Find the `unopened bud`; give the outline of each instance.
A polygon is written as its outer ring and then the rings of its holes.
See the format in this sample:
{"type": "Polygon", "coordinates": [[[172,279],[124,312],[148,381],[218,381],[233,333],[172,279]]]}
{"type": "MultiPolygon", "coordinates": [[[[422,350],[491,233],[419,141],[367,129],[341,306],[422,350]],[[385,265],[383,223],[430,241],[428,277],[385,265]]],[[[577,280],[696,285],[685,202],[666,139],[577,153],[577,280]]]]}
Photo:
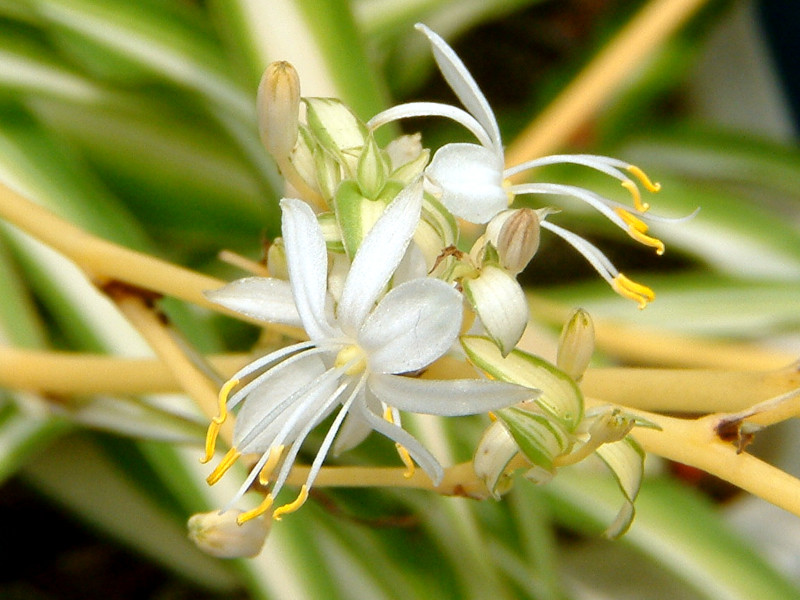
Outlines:
{"type": "Polygon", "coordinates": [[[359,187],[363,195],[367,198],[372,199],[376,199],[383,188],[386,181],[387,173],[387,166],[384,161],[381,151],[374,139],[372,135],[368,135],[358,161],[356,173],[359,187]]]}
{"type": "Polygon", "coordinates": [[[238,510],[229,510],[221,514],[217,511],[195,514],[188,520],[188,536],[202,551],[219,558],[229,558],[254,557],[260,552],[269,531],[269,524],[271,520],[260,518],[251,519],[239,525],[236,518],[243,512],[238,510]]]}
{"type": "Polygon", "coordinates": [[[532,209],[525,208],[501,212],[487,226],[486,235],[497,251],[501,266],[515,275],[522,271],[530,261],[538,249],[540,238],[540,231],[539,218],[536,211],[532,209]]]}
{"type": "Polygon", "coordinates": [[[581,379],[590,362],[594,349],[594,329],[592,320],[588,312],[582,309],[575,309],[562,330],[558,347],[556,363],[558,367],[577,381],[581,379]]]}
{"type": "Polygon", "coordinates": [[[484,482],[492,496],[496,499],[509,490],[512,484],[512,479],[506,470],[510,462],[519,453],[519,447],[504,425],[499,421],[494,421],[484,432],[477,446],[473,461],[474,473],[484,482]]]}
{"type": "Polygon", "coordinates": [[[257,107],[259,131],[262,142],[269,153],[277,160],[288,157],[296,143],[298,134],[300,91],[299,79],[296,71],[290,63],[282,61],[269,64],[262,77],[257,93],[257,107]]]}

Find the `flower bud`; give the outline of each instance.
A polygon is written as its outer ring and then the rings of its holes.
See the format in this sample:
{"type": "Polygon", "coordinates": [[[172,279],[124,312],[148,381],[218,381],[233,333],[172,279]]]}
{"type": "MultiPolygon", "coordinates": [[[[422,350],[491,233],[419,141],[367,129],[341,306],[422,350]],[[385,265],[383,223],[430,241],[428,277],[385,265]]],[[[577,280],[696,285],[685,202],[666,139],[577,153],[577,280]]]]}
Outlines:
{"type": "Polygon", "coordinates": [[[377,198],[384,186],[388,174],[386,165],[380,149],[374,139],[372,135],[368,135],[357,164],[357,168],[356,172],[357,180],[361,192],[365,197],[373,200],[377,198]]]}
{"type": "Polygon", "coordinates": [[[504,425],[499,421],[494,421],[484,432],[477,446],[473,461],[474,473],[484,482],[492,496],[496,499],[509,490],[512,485],[512,479],[506,469],[511,461],[519,452],[519,447],[504,425]]]}
{"type": "Polygon", "coordinates": [[[262,77],[257,93],[257,107],[259,131],[262,142],[269,153],[277,160],[288,157],[296,143],[298,135],[300,93],[299,79],[296,71],[290,63],[282,61],[269,64],[262,77]]]}
{"type": "Polygon", "coordinates": [[[497,251],[501,266],[515,275],[522,271],[530,261],[538,249],[540,238],[539,218],[536,211],[532,209],[525,208],[501,212],[487,226],[486,235],[497,251]]]}
{"type": "Polygon", "coordinates": [[[557,366],[571,377],[577,381],[581,379],[590,362],[594,348],[594,329],[592,320],[588,312],[582,309],[575,309],[563,328],[559,342],[556,362],[557,366]]]}
{"type": "Polygon", "coordinates": [[[236,518],[243,512],[238,510],[229,510],[223,513],[216,511],[195,514],[188,520],[188,536],[202,551],[219,558],[229,558],[254,557],[260,552],[269,531],[269,525],[271,521],[258,518],[251,519],[239,525],[236,518]]]}

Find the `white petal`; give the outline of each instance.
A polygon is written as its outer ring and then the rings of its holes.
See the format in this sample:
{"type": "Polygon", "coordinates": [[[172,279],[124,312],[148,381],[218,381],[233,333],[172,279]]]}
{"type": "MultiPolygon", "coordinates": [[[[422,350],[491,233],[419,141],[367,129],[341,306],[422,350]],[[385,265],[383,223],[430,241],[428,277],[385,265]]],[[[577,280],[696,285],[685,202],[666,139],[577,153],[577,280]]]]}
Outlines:
{"type": "Polygon", "coordinates": [[[461,295],[451,286],[438,279],[418,279],[403,284],[388,293],[369,316],[358,336],[358,343],[368,356],[368,366],[371,372],[386,373],[402,373],[417,370],[428,365],[446,352],[456,340],[460,329],[463,309],[461,295]]]}
{"type": "Polygon", "coordinates": [[[416,241],[418,230],[415,233],[414,243],[410,244],[403,258],[397,268],[392,279],[392,285],[396,287],[400,284],[412,280],[426,277],[428,273],[428,268],[426,263],[425,256],[416,241]]]}
{"type": "Polygon", "coordinates": [[[509,383],[477,379],[441,380],[430,380],[383,374],[370,374],[368,384],[373,393],[383,402],[404,411],[444,416],[459,416],[484,413],[536,398],[540,391],[509,383]]]}
{"type": "Polygon", "coordinates": [[[234,281],[219,289],[204,292],[205,296],[213,302],[231,310],[261,321],[279,323],[301,327],[303,325],[295,305],[291,287],[289,282],[273,278],[249,277],[234,281]]]}
{"type": "Polygon", "coordinates": [[[474,144],[454,143],[445,145],[436,152],[431,163],[425,171],[429,180],[441,189],[440,202],[455,215],[474,223],[486,223],[499,212],[507,208],[510,200],[502,184],[502,158],[483,146],[474,144]]]}
{"type": "MultiPolygon", "coordinates": [[[[332,394],[337,383],[333,375],[327,375],[322,360],[317,356],[310,356],[283,369],[275,371],[275,375],[253,390],[246,398],[237,416],[234,432],[234,444],[242,453],[263,452],[273,445],[274,438],[297,412],[307,412],[318,403],[332,394]]],[[[305,424],[305,420],[294,417],[295,423],[284,437],[293,438],[293,434],[305,424]]]]}
{"type": "MultiPolygon", "coordinates": [[[[357,446],[366,439],[373,430],[371,426],[358,411],[351,411],[344,423],[338,435],[333,447],[334,456],[351,449],[357,446]]],[[[368,389],[364,389],[364,398],[361,401],[366,403],[369,410],[376,414],[380,413],[382,409],[380,403],[368,389]]]]}
{"type": "Polygon", "coordinates": [[[349,273],[345,282],[338,308],[338,323],[347,334],[355,336],[400,262],[403,256],[420,219],[422,200],[422,185],[420,180],[403,189],[378,220],[362,242],[355,256],[349,273]]]}
{"type": "Polygon", "coordinates": [[[444,474],[443,468],[436,458],[417,440],[402,428],[389,422],[369,409],[367,402],[356,402],[352,408],[369,423],[372,428],[402,446],[408,451],[412,458],[429,476],[436,486],[440,483],[444,474]]]}
{"type": "Polygon", "coordinates": [[[443,76],[463,104],[481,124],[493,140],[496,151],[502,151],[499,129],[491,107],[475,81],[460,59],[452,49],[440,36],[419,22],[415,27],[426,35],[432,44],[434,57],[443,76]]]}
{"type": "Polygon", "coordinates": [[[412,102],[392,107],[376,115],[366,123],[369,129],[375,129],[387,123],[401,119],[419,117],[445,117],[457,122],[473,133],[481,144],[488,147],[493,147],[493,141],[485,129],[472,115],[457,107],[446,104],[431,102],[412,102]]]}
{"type": "Polygon", "coordinates": [[[525,295],[515,277],[504,269],[490,265],[486,265],[482,268],[480,276],[474,279],[464,280],[464,290],[484,326],[501,351],[504,356],[512,350],[523,334],[528,321],[529,311],[525,295]]]}
{"type": "Polygon", "coordinates": [[[301,200],[285,198],[281,200],[282,214],[282,231],[291,284],[296,306],[304,327],[311,339],[315,340],[333,336],[333,331],[325,317],[325,307],[327,283],[327,251],[321,228],[311,208],[301,200]]]}

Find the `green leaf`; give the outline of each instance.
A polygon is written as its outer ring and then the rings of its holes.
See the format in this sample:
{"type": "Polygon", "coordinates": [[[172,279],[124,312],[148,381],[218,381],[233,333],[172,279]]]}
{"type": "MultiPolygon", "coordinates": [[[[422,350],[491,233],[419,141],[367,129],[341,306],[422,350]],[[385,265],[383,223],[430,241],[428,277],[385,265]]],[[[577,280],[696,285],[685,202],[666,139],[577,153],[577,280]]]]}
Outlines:
{"type": "MultiPolygon", "coordinates": [[[[698,591],[709,600],[794,600],[800,596],[800,589],[772,567],[764,556],[759,555],[750,541],[736,534],[720,515],[719,507],[700,494],[667,478],[644,479],[636,503],[637,519],[625,536],[615,543],[628,545],[636,550],[640,558],[647,557],[698,591]]],[[[558,477],[541,490],[550,498],[550,509],[561,524],[594,537],[614,517],[619,505],[619,492],[616,485],[606,477],[594,475],[579,467],[561,470],[558,477]]]]}
{"type": "Polygon", "coordinates": [[[575,382],[558,368],[543,359],[519,350],[514,350],[504,358],[494,342],[488,338],[475,336],[462,336],[461,342],[471,362],[494,378],[540,390],[542,394],[534,400],[542,409],[560,422],[569,432],[573,432],[583,418],[583,395],[575,382]]]}

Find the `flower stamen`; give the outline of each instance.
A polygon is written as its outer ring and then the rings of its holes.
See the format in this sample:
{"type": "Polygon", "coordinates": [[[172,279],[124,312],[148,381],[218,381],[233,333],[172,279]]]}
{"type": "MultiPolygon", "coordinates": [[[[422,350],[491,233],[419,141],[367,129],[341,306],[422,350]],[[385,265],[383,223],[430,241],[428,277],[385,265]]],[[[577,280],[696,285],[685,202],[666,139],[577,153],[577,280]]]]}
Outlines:
{"type": "Polygon", "coordinates": [[[652,182],[642,169],[634,165],[628,165],[627,170],[638,179],[647,190],[652,193],[656,193],[660,191],[661,187],[660,183],[656,182],[652,182]]]}
{"type": "Polygon", "coordinates": [[[633,281],[621,273],[619,273],[613,278],[612,285],[613,290],[624,297],[628,298],[637,302],[640,309],[645,308],[649,302],[651,302],[656,298],[653,290],[646,286],[633,281]]]}
{"type": "Polygon", "coordinates": [[[304,484],[302,486],[298,496],[295,500],[290,503],[278,507],[273,513],[273,520],[279,521],[282,519],[283,515],[292,513],[298,510],[306,501],[308,497],[308,487],[304,484]]]}
{"type": "Polygon", "coordinates": [[[241,513],[237,518],[237,524],[240,525],[267,512],[271,507],[274,501],[272,494],[267,494],[263,501],[254,509],[241,513]]]}
{"type": "MultiPolygon", "coordinates": [[[[404,473],[404,478],[409,479],[414,475],[416,468],[408,450],[404,446],[399,443],[395,443],[397,452],[401,460],[406,467],[406,471],[404,473]]],[[[393,412],[391,408],[387,407],[384,413],[384,419],[390,423],[395,424],[395,421],[393,417],[393,412]]]]}
{"type": "Polygon", "coordinates": [[[266,486],[268,484],[274,470],[282,458],[285,447],[284,445],[278,445],[269,449],[269,455],[266,462],[261,470],[259,474],[259,480],[260,484],[266,486]]]}
{"type": "Polygon", "coordinates": [[[218,482],[221,478],[231,467],[242,454],[234,447],[231,447],[220,462],[206,479],[208,485],[213,485],[218,482]]]}
{"type": "Polygon", "coordinates": [[[218,395],[219,412],[218,416],[212,418],[211,422],[207,431],[205,447],[205,455],[201,462],[203,464],[209,462],[215,453],[215,447],[220,428],[227,418],[227,401],[231,390],[238,385],[240,379],[231,379],[222,386],[218,395]]]}
{"type": "Polygon", "coordinates": [[[632,238],[644,245],[655,248],[656,252],[659,256],[663,254],[665,250],[665,245],[661,240],[645,234],[649,229],[647,224],[627,211],[619,207],[615,207],[614,211],[625,223],[628,227],[627,232],[632,238]]]}

